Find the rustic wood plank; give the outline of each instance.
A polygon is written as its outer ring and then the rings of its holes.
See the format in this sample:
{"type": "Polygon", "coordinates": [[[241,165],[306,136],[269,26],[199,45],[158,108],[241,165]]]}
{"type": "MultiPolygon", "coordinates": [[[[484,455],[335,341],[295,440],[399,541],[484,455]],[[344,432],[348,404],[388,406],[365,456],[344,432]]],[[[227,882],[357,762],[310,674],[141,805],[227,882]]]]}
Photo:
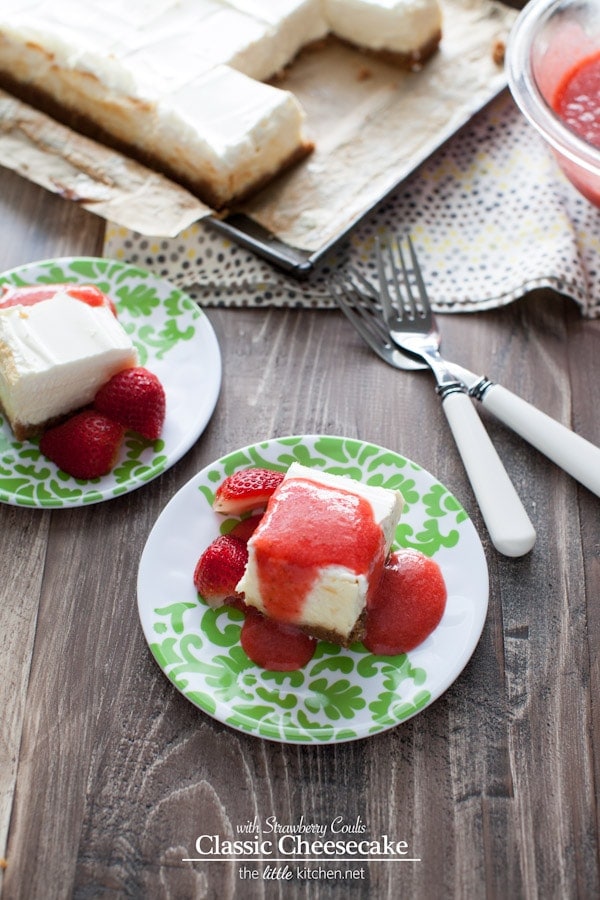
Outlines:
{"type": "MultiPolygon", "coordinates": [[[[20,561],[12,577],[28,603],[24,629],[11,622],[14,646],[4,670],[19,684],[16,703],[8,686],[13,754],[18,756],[3,898],[148,897],[353,898],[589,897],[599,894],[597,800],[599,719],[595,699],[600,677],[597,652],[600,527],[597,500],[489,415],[482,414],[537,527],[538,541],[532,555],[520,560],[501,559],[491,548],[428,374],[394,373],[364,349],[339,313],[295,310],[208,310],[224,355],[224,385],[214,417],[200,440],[173,469],[141,490],[93,508],[46,513],[0,508],[3,546],[20,561]],[[233,731],[200,712],[175,691],[151,658],[137,618],[135,590],[137,562],[152,524],[170,497],[199,469],[226,452],[269,436],[320,431],[372,440],[407,455],[431,471],[463,501],[482,536],[490,571],[490,608],[482,639],[462,675],[425,713],[388,732],[354,743],[320,747],[282,746],[233,731]],[[369,835],[404,839],[421,863],[365,864],[364,878],[343,890],[334,882],[241,882],[238,863],[186,863],[201,832],[233,837],[242,823],[274,815],[282,822],[329,823],[334,816],[366,824],[369,835]]],[[[589,381],[598,357],[599,324],[582,321],[571,302],[543,292],[504,309],[477,316],[446,316],[442,321],[446,354],[490,375],[600,444],[600,425],[589,381]]],[[[90,218],[74,219],[89,230],[84,242],[96,240],[90,218]]],[[[15,265],[18,247],[11,243],[5,256],[15,265]]],[[[48,202],[32,195],[29,212],[48,202]]]]}
{"type": "MultiPolygon", "coordinates": [[[[2,514],[2,556],[5,567],[0,585],[0,630],[3,642],[3,652],[0,656],[0,707],[3,711],[0,738],[0,859],[5,857],[10,816],[19,760],[19,750],[45,557],[50,514],[41,511],[4,508],[2,514]]],[[[62,199],[42,191],[13,173],[2,169],[2,190],[0,194],[0,229],[2,233],[0,248],[0,271],[37,259],[69,254],[100,253],[103,228],[101,221],[62,199]],[[54,227],[47,228],[50,220],[54,227]]]]}
{"type": "Polygon", "coordinates": [[[3,646],[0,656],[0,703],[2,727],[0,731],[0,859],[5,857],[13,795],[16,782],[22,726],[25,708],[29,673],[44,564],[49,516],[35,511],[11,509],[2,512],[2,558],[10,561],[10,569],[3,575],[0,596],[0,632],[3,646]]]}
{"type": "Polygon", "coordinates": [[[64,256],[76,256],[80,255],[101,256],[104,228],[104,222],[80,207],[74,202],[43,190],[12,172],[0,167],[2,189],[0,195],[0,223],[2,227],[2,243],[0,249],[0,272],[33,261],[64,256]]]}

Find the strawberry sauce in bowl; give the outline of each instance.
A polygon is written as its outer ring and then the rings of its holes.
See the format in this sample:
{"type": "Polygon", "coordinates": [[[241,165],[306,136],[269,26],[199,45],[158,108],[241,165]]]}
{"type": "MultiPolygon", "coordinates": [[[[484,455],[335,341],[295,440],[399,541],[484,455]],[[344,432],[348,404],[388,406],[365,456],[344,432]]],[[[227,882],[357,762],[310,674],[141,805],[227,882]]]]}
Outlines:
{"type": "Polygon", "coordinates": [[[514,98],[521,111],[550,146],[559,164],[573,185],[593,204],[600,206],[600,4],[591,0],[531,0],[519,16],[513,28],[508,45],[506,58],[508,82],[514,98]]]}

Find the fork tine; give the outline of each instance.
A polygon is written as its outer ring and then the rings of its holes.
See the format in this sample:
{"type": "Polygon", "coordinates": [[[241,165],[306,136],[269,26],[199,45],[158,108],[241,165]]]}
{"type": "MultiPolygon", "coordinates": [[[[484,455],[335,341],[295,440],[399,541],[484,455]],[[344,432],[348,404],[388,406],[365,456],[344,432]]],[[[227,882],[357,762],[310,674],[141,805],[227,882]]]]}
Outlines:
{"type": "Polygon", "coordinates": [[[364,277],[360,271],[353,266],[349,265],[347,268],[347,283],[350,284],[355,294],[361,299],[368,299],[377,304],[379,300],[378,293],[371,283],[364,277]],[[366,293],[365,295],[360,294],[356,287],[355,283],[351,282],[353,277],[357,283],[358,281],[366,293]]]}
{"type": "MultiPolygon", "coordinates": [[[[355,329],[371,349],[375,351],[384,361],[391,363],[390,356],[392,346],[388,332],[383,323],[377,315],[367,309],[365,302],[366,298],[357,290],[352,282],[338,274],[331,277],[329,286],[330,294],[355,329]]],[[[360,279],[372,291],[372,286],[360,275],[360,279]]]]}
{"type": "MultiPolygon", "coordinates": [[[[402,268],[403,282],[405,290],[405,296],[408,300],[408,307],[407,311],[413,320],[419,317],[420,313],[411,286],[411,279],[409,269],[406,263],[401,241],[399,237],[396,237],[396,244],[401,267],[402,268]]],[[[407,236],[407,240],[411,254],[411,260],[413,264],[413,272],[416,258],[410,236],[407,236]]],[[[394,269],[394,278],[398,283],[398,276],[397,269],[394,269]]],[[[405,299],[404,307],[406,310],[407,304],[405,299]]]]}
{"type": "Polygon", "coordinates": [[[396,236],[395,241],[376,238],[376,255],[377,269],[380,288],[381,303],[387,320],[402,319],[414,322],[422,320],[422,327],[429,327],[432,320],[431,309],[422,273],[410,235],[406,235],[406,242],[410,256],[408,263],[401,236],[396,236]],[[390,290],[390,282],[393,288],[394,299],[390,290]]]}
{"type": "MultiPolygon", "coordinates": [[[[379,283],[379,288],[381,303],[385,316],[388,320],[397,315],[397,310],[395,310],[389,290],[388,280],[383,256],[384,250],[381,239],[378,235],[375,242],[376,259],[379,283]]],[[[399,297],[399,289],[396,283],[396,292],[399,297]]],[[[386,248],[389,249],[386,241],[386,248]]]]}
{"type": "MultiPolygon", "coordinates": [[[[411,259],[411,265],[412,271],[419,295],[420,307],[420,314],[425,318],[431,317],[431,307],[427,290],[424,281],[422,273],[410,234],[407,234],[406,239],[411,259]]],[[[402,254],[400,242],[398,238],[398,243],[404,268],[404,258],[402,254]]]]}
{"type": "Polygon", "coordinates": [[[402,317],[406,316],[411,321],[416,319],[418,313],[417,308],[411,288],[410,273],[408,268],[405,263],[400,237],[396,236],[395,244],[396,246],[396,253],[399,259],[402,275],[400,278],[399,268],[394,255],[394,244],[390,238],[386,243],[388,259],[388,265],[397,300],[396,307],[396,314],[402,317]]]}
{"type": "Polygon", "coordinates": [[[383,322],[372,309],[367,298],[358,291],[352,281],[337,275],[332,278],[332,282],[336,285],[339,290],[333,292],[334,298],[340,307],[353,321],[358,320],[368,332],[372,339],[390,343],[389,334],[383,322]]]}

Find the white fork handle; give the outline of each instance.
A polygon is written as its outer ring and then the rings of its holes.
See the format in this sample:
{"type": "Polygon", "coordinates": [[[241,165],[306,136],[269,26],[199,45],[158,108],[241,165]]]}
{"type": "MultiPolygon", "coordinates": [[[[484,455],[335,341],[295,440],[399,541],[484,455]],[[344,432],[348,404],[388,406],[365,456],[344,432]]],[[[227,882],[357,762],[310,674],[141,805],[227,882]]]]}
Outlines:
{"type": "Polygon", "coordinates": [[[443,401],[443,408],[448,421],[492,542],[499,552],[508,557],[519,557],[530,551],[535,542],[536,536],[534,528],[513,485],[469,396],[464,392],[447,393],[443,401]]]}
{"type": "Polygon", "coordinates": [[[518,396],[498,384],[492,384],[483,395],[482,402],[493,414],[596,495],[600,497],[600,449],[518,396]]]}

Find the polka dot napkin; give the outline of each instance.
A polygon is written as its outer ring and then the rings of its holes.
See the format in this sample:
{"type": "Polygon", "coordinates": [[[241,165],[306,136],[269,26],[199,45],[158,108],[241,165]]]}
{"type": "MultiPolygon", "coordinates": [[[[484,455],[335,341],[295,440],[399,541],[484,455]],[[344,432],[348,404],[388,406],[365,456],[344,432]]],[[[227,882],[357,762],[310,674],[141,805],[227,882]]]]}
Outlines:
{"type": "Polygon", "coordinates": [[[376,234],[411,231],[433,305],[440,312],[466,312],[501,306],[515,300],[534,288],[550,287],[579,303],[583,316],[600,317],[600,212],[571,187],[543,142],[522,117],[506,91],[431,157],[339,246],[307,280],[301,282],[283,274],[200,221],[173,239],[147,238],[109,224],[103,254],[140,265],[173,282],[204,306],[306,306],[324,308],[332,306],[325,280],[332,269],[349,261],[366,276],[374,274],[373,245],[376,234]]]}

